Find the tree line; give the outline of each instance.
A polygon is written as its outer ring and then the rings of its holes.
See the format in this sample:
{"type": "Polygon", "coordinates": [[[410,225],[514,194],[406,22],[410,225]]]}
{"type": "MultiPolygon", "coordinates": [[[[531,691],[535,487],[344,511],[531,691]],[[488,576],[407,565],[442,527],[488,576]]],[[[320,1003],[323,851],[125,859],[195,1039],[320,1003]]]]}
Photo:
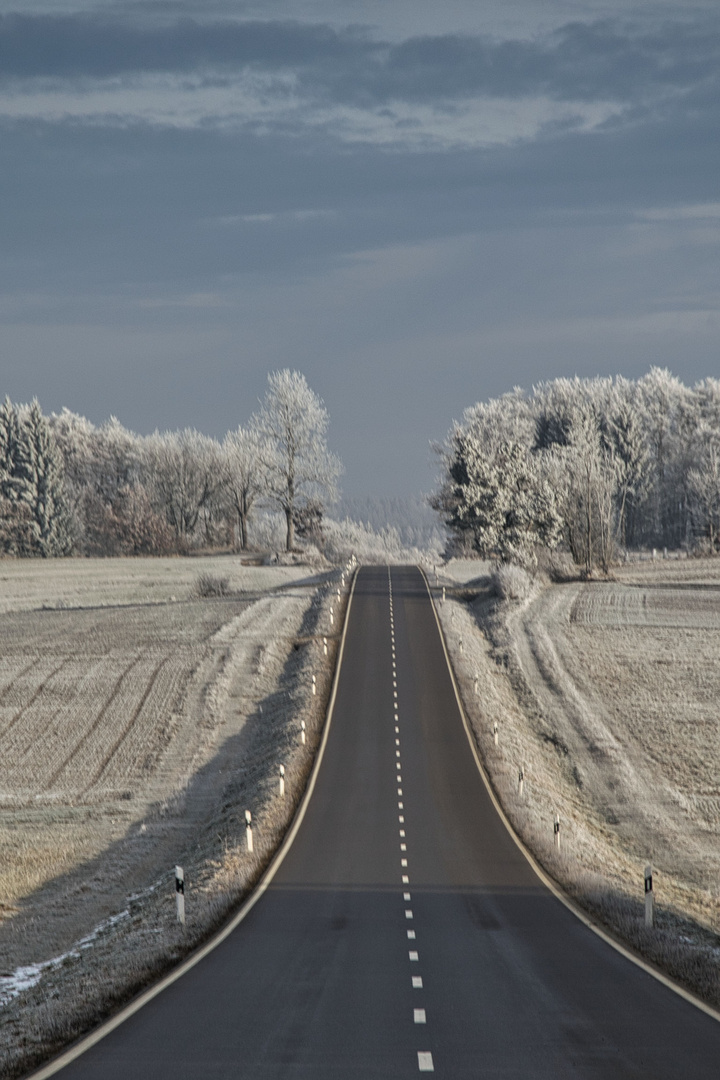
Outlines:
{"type": "Polygon", "coordinates": [[[336,498],[341,464],[327,447],[328,411],[300,373],[286,370],[270,374],[264,399],[248,424],[229,432],[221,442],[192,429],[141,436],[129,431],[114,418],[99,427],[69,410],[45,417],[37,401],[17,406],[7,398],[0,408],[0,552],[22,556],[161,554],[183,552],[199,546],[247,548],[251,541],[251,523],[257,510],[264,508],[283,514],[285,547],[292,551],[298,534],[312,540],[319,537],[325,504],[336,498]]]}
{"type": "Polygon", "coordinates": [[[619,550],[659,547],[717,552],[720,542],[720,380],[708,378],[689,388],[667,370],[655,368],[637,381],[624,378],[558,379],[539,384],[528,393],[518,388],[500,397],[470,407],[437,449],[442,465],[441,481],[430,502],[441,514],[452,535],[450,548],[532,568],[541,552],[564,547],[587,574],[599,564],[606,572],[619,550]]]}

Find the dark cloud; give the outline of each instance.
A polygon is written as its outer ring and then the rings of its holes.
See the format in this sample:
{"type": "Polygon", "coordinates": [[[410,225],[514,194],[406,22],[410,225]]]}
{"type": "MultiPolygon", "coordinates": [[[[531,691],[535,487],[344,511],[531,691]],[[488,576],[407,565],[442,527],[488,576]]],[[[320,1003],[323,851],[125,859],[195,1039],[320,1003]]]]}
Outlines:
{"type": "Polygon", "coordinates": [[[4,208],[0,213],[0,282],[10,290],[52,280],[56,288],[103,287],[132,279],[135,283],[219,282],[226,275],[316,273],[367,249],[466,235],[604,217],[610,223],[627,222],[644,209],[715,201],[720,170],[720,102],[714,94],[697,95],[690,113],[677,108],[670,116],[646,118],[642,124],[587,133],[556,133],[508,147],[423,151],[344,143],[319,132],[302,138],[135,125],[120,128],[34,121],[6,122],[0,133],[0,172],[3,176],[4,208]]]}
{"type": "Polygon", "coordinates": [[[355,59],[370,47],[349,34],[340,34],[328,26],[272,21],[222,21],[203,23],[191,18],[181,19],[168,26],[134,25],[125,20],[111,20],[100,16],[69,14],[61,16],[9,14],[0,17],[0,75],[16,77],[104,77],[127,73],[152,72],[186,72],[220,68],[241,68],[250,64],[272,69],[304,67],[309,65],[355,59]]]}
{"type": "Polygon", "coordinates": [[[306,94],[357,104],[375,105],[396,100],[423,102],[482,94],[509,97],[545,94],[561,100],[636,99],[717,79],[720,33],[717,24],[670,23],[652,31],[607,20],[569,23],[543,39],[498,41],[467,35],[413,37],[394,45],[371,39],[356,30],[288,21],[174,19],[159,26],[146,18],[132,19],[83,14],[49,15],[10,14],[0,17],[0,74],[5,77],[102,77],[144,72],[235,72],[248,68],[294,72],[306,94]]]}

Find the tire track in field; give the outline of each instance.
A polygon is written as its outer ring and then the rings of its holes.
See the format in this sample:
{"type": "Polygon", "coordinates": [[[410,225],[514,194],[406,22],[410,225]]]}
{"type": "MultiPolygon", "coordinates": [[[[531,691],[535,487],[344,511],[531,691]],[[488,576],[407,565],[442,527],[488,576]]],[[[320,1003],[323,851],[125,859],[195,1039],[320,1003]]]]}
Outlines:
{"type": "MultiPolygon", "coordinates": [[[[83,790],[81,795],[85,796],[95,786],[99,783],[122,744],[128,736],[144,707],[150,695],[161,670],[167,663],[170,657],[164,656],[155,668],[138,704],[134,710],[129,722],[105,755],[93,777],[83,790]]],[[[140,659],[139,656],[132,666],[136,666],[140,659]]],[[[124,675],[117,685],[124,680],[124,675]]],[[[129,674],[130,667],[125,674],[129,674]]]]}
{"type": "MultiPolygon", "coordinates": [[[[104,703],[95,720],[64,760],[56,769],[46,783],[46,789],[54,786],[64,771],[97,731],[111,706],[117,697],[126,678],[140,662],[141,656],[137,655],[130,664],[126,667],[117,680],[110,696],[104,703]]],[[[83,792],[87,791],[87,787],[83,792]]]]}
{"type": "Polygon", "coordinates": [[[13,688],[18,681],[26,676],[39,663],[41,658],[36,655],[31,662],[24,667],[18,672],[11,676],[10,682],[0,692],[0,707],[5,706],[7,698],[13,688]]]}
{"type": "MultiPolygon", "coordinates": [[[[24,724],[24,729],[16,733],[14,762],[13,767],[15,772],[22,776],[23,768],[30,760],[30,771],[39,788],[47,786],[41,779],[42,768],[38,761],[38,747],[42,746],[42,763],[47,759],[55,737],[59,734],[67,736],[67,724],[62,725],[62,718],[72,710],[76,718],[78,714],[78,702],[82,703],[84,686],[94,677],[96,664],[83,678],[72,682],[69,686],[67,700],[61,700],[55,709],[47,716],[40,715],[34,718],[34,723],[24,724]],[[56,727],[59,718],[61,723],[56,727]],[[23,739],[25,743],[24,749],[22,745],[23,739]],[[40,728],[40,732],[35,731],[40,728]]],[[[72,669],[72,665],[82,666],[82,662],[75,657],[68,657],[66,666],[72,669]]],[[[48,767],[52,767],[52,760],[47,760],[48,767]]]]}
{"type": "MultiPolygon", "coordinates": [[[[39,685],[28,701],[24,704],[12,718],[0,734],[0,738],[5,739],[6,737],[24,715],[36,702],[45,690],[50,682],[66,665],[69,658],[65,657],[46,677],[39,685]]],[[[37,661],[26,670],[31,670],[38,661],[37,661]]],[[[11,685],[12,686],[17,680],[16,678],[11,685]]]]}

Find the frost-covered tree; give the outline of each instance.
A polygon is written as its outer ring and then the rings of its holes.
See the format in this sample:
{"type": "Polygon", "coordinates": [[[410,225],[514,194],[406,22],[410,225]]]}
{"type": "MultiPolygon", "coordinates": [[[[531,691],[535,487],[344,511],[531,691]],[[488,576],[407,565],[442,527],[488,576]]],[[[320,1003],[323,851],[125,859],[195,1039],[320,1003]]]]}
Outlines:
{"type": "Polygon", "coordinates": [[[216,441],[192,429],[186,429],[179,432],[156,433],[145,440],[143,470],[158,505],[163,511],[180,544],[184,546],[192,538],[203,511],[210,507],[222,486],[221,450],[216,441]]]}
{"type": "Polygon", "coordinates": [[[636,524],[638,509],[647,493],[648,475],[648,449],[637,404],[635,386],[629,380],[618,379],[609,411],[604,420],[604,429],[606,444],[614,463],[617,498],[617,532],[620,543],[625,547],[628,542],[628,517],[632,525],[636,524]]]}
{"type": "Polygon", "coordinates": [[[64,494],[62,457],[55,442],[47,420],[43,415],[36,399],[21,417],[16,471],[18,500],[29,510],[31,553],[45,557],[69,554],[73,545],[73,537],[64,494]]]}
{"type": "Polygon", "coordinates": [[[246,550],[248,545],[248,523],[254,506],[266,487],[266,477],[264,461],[267,456],[263,443],[263,439],[255,423],[251,422],[246,428],[239,427],[226,435],[222,448],[223,484],[228,501],[237,521],[237,528],[240,550],[246,550]]]}
{"type": "Polygon", "coordinates": [[[680,485],[679,452],[681,448],[678,422],[683,401],[688,392],[681,382],[664,369],[654,368],[638,382],[639,414],[645,431],[648,449],[648,491],[645,536],[649,542],[678,543],[684,538],[682,489],[680,485]]]}
{"type": "Polygon", "coordinates": [[[530,566],[535,564],[537,547],[553,548],[560,538],[561,522],[554,490],[528,448],[512,442],[504,442],[488,449],[474,434],[459,427],[454,431],[448,453],[448,483],[434,504],[450,514],[445,521],[452,530],[466,537],[473,550],[483,557],[530,566]]]}
{"type": "Polygon", "coordinates": [[[0,410],[0,552],[17,555],[27,554],[32,551],[31,513],[27,504],[20,499],[20,486],[18,474],[18,466],[21,434],[18,410],[7,396],[0,410]]]}
{"type": "Polygon", "coordinates": [[[322,506],[325,500],[333,500],[337,495],[337,483],[341,470],[341,463],[328,449],[326,439],[329,417],[322,400],[311,390],[302,374],[286,369],[269,375],[267,392],[258,415],[258,430],[264,442],[264,461],[267,480],[266,495],[283,512],[286,522],[286,550],[291,551],[294,545],[294,524],[297,510],[312,500],[322,506]]]}
{"type": "Polygon", "coordinates": [[[17,501],[17,470],[18,452],[20,440],[20,425],[17,410],[7,395],[0,409],[0,497],[11,502],[17,501]]]}
{"type": "Polygon", "coordinates": [[[688,477],[688,486],[692,510],[695,520],[697,533],[706,538],[711,552],[715,551],[720,537],[720,432],[705,428],[702,448],[697,457],[695,467],[690,470],[688,477]]]}
{"type": "Polygon", "coordinates": [[[554,451],[561,462],[565,480],[562,501],[567,543],[575,559],[589,575],[597,561],[607,573],[613,553],[615,534],[615,493],[617,485],[615,463],[612,453],[603,443],[599,421],[592,410],[587,410],[574,413],[567,448],[554,451]]]}

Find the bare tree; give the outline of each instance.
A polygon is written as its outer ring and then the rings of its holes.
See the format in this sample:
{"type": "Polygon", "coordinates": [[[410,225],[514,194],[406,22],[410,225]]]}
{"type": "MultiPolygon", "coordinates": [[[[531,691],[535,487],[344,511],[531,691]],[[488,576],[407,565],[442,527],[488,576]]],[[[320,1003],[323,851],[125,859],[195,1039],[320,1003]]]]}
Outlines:
{"type": "Polygon", "coordinates": [[[718,432],[707,432],[705,444],[694,468],[689,472],[688,485],[693,506],[696,512],[699,530],[707,536],[711,552],[715,552],[720,534],[720,450],[718,444],[718,432]]]}
{"type": "Polygon", "coordinates": [[[268,389],[258,417],[258,430],[264,441],[263,455],[267,479],[267,495],[284,513],[286,521],[286,550],[291,551],[294,545],[294,523],[297,509],[312,500],[322,506],[322,500],[337,498],[337,482],[342,468],[340,462],[327,448],[326,435],[329,419],[322,400],[311,390],[302,374],[285,369],[268,375],[268,389]]]}
{"type": "Polygon", "coordinates": [[[221,483],[220,448],[217,442],[192,429],[186,429],[179,432],[156,433],[145,441],[145,453],[144,470],[147,476],[147,485],[153,492],[158,505],[163,509],[180,545],[186,545],[196,529],[202,511],[208,507],[216,495],[221,483]]]}
{"type": "Polygon", "coordinates": [[[239,427],[234,431],[227,434],[222,445],[223,484],[226,495],[237,521],[240,550],[246,550],[248,545],[248,522],[254,505],[267,486],[263,449],[263,439],[255,423],[251,422],[247,428],[239,427]]]}

